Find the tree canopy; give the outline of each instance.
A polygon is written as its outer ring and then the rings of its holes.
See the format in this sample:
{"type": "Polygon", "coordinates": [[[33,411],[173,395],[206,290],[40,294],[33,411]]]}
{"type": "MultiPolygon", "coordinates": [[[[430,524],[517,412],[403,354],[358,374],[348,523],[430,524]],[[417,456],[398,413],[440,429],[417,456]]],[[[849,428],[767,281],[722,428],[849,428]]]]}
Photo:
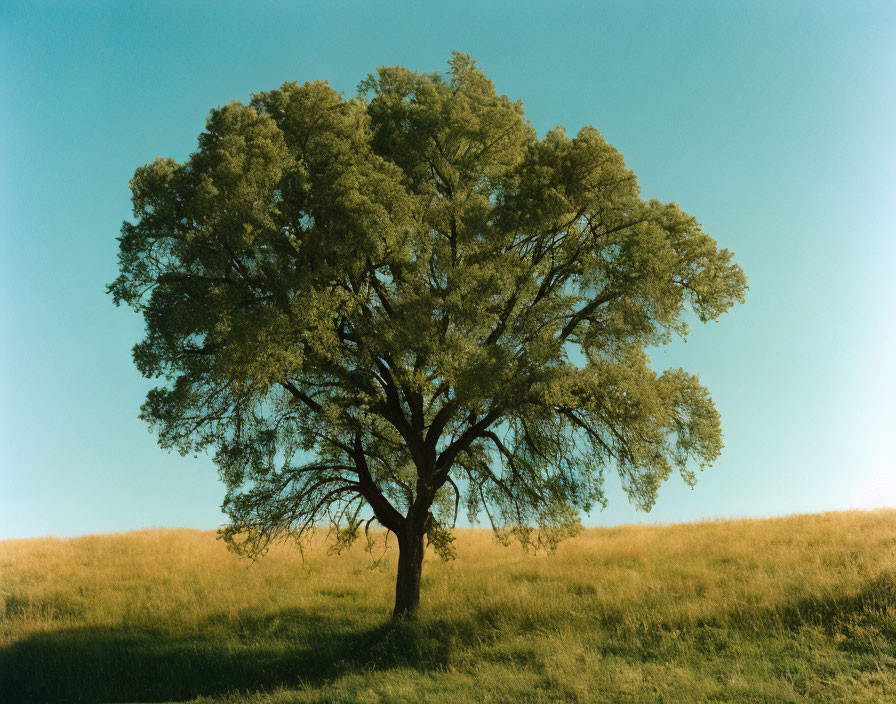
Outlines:
{"type": "Polygon", "coordinates": [[[161,158],[137,169],[132,183],[134,219],[121,227],[119,277],[108,287],[116,300],[144,314],[147,335],[133,350],[138,370],[161,383],[149,393],[140,415],[155,428],[162,446],[190,454],[212,450],[226,489],[224,538],[241,551],[257,554],[272,540],[330,520],[347,542],[372,518],[397,536],[400,550],[395,614],[412,614],[417,607],[424,535],[446,557],[451,551],[451,528],[461,510],[525,541],[555,541],[577,523],[579,513],[604,503],[604,472],[616,471],[633,503],[649,510],[663,481],[676,470],[692,485],[696,469],[714,461],[722,447],[720,418],[705,387],[681,368],[655,373],[644,349],[688,332],[683,317],[689,308],[703,322],[715,319],[744,297],[747,281],[739,265],[676,204],[641,199],[635,176],[596,129],[587,126],[571,137],[558,127],[539,139],[519,103],[500,95],[471,58],[455,53],[446,75],[383,67],[362,82],[356,98],[346,99],[324,82],[293,83],[211,111],[195,152],[183,163],[161,158]]]}

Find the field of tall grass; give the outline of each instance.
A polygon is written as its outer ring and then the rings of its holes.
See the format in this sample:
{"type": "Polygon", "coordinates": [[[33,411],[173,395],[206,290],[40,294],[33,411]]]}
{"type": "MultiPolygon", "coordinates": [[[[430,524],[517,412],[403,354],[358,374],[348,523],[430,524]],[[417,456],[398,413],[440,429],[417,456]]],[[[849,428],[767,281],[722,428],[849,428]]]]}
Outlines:
{"type": "Polygon", "coordinates": [[[389,551],[378,563],[358,544],[342,555],[330,557],[319,539],[301,557],[293,546],[281,546],[254,564],[230,554],[211,531],[154,530],[66,539],[0,540],[0,699],[4,701],[185,701],[281,704],[296,702],[896,702],[896,511],[884,510],[650,527],[639,525],[588,530],[550,554],[532,555],[496,544],[487,530],[458,531],[456,561],[444,563],[431,554],[425,562],[421,614],[417,623],[390,625],[396,555],[389,551]]]}

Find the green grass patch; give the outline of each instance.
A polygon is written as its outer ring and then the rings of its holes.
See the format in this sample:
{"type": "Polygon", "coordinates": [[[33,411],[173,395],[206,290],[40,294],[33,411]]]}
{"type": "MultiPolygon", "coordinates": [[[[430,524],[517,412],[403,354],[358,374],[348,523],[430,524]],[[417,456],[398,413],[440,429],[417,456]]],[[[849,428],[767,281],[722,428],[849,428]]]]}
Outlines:
{"type": "Polygon", "coordinates": [[[896,702],[896,511],[838,513],[758,521],[709,522],[661,527],[634,526],[590,530],[563,544],[555,554],[533,556],[494,544],[486,531],[459,531],[457,561],[444,563],[427,556],[420,620],[414,624],[389,623],[396,555],[390,553],[378,566],[360,548],[329,558],[322,539],[301,557],[286,545],[254,564],[228,554],[210,532],[161,530],[70,539],[0,541],[0,700],[7,702],[167,702],[283,704],[290,702],[896,702]]]}

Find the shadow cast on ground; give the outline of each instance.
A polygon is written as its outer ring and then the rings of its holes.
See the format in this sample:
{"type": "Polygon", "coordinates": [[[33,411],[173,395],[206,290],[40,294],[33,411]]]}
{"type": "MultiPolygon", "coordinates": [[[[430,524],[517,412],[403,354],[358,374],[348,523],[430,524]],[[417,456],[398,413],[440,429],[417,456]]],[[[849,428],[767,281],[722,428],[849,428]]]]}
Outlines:
{"type": "MultiPolygon", "coordinates": [[[[531,612],[493,608],[474,608],[447,618],[424,618],[415,623],[390,623],[381,615],[359,610],[352,619],[336,610],[286,610],[264,613],[216,614],[190,628],[189,634],[153,627],[75,627],[34,634],[0,650],[0,690],[3,702],[167,702],[228,693],[269,691],[281,687],[323,687],[349,672],[406,668],[422,671],[442,670],[471,649],[480,648],[477,657],[507,659],[507,651],[489,648],[496,640],[558,629],[582,630],[579,611],[549,623],[531,612]]],[[[895,656],[896,625],[890,613],[896,597],[896,577],[884,573],[853,592],[792,599],[771,607],[743,605],[704,620],[657,622],[648,627],[626,619],[626,612],[589,600],[592,622],[585,630],[600,653],[635,662],[666,662],[687,653],[713,658],[748,641],[761,641],[773,637],[798,644],[798,635],[805,627],[839,636],[840,650],[851,652],[872,667],[882,652],[895,656]]],[[[526,667],[535,667],[541,656],[533,652],[514,651],[513,658],[528,658],[526,667]]]]}
{"type": "Polygon", "coordinates": [[[280,686],[323,685],[350,670],[409,667],[426,671],[446,664],[454,639],[438,637],[449,625],[431,621],[424,626],[386,623],[364,629],[339,624],[325,616],[296,610],[258,617],[241,615],[239,629],[197,628],[192,636],[172,636],[169,632],[147,628],[113,627],[78,627],[35,634],[0,650],[3,700],[10,702],[152,702],[185,700],[231,692],[269,690],[280,686]]]}

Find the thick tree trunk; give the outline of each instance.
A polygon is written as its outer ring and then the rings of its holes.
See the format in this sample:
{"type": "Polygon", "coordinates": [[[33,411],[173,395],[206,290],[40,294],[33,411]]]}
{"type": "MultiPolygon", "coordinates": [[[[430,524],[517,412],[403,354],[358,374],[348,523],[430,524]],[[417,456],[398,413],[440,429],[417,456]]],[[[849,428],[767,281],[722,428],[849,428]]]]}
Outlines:
{"type": "Polygon", "coordinates": [[[424,533],[421,525],[416,530],[410,525],[404,535],[399,535],[399,553],[396,586],[396,593],[393,620],[400,619],[411,619],[415,617],[419,603],[422,565],[424,552],[424,533]]]}

